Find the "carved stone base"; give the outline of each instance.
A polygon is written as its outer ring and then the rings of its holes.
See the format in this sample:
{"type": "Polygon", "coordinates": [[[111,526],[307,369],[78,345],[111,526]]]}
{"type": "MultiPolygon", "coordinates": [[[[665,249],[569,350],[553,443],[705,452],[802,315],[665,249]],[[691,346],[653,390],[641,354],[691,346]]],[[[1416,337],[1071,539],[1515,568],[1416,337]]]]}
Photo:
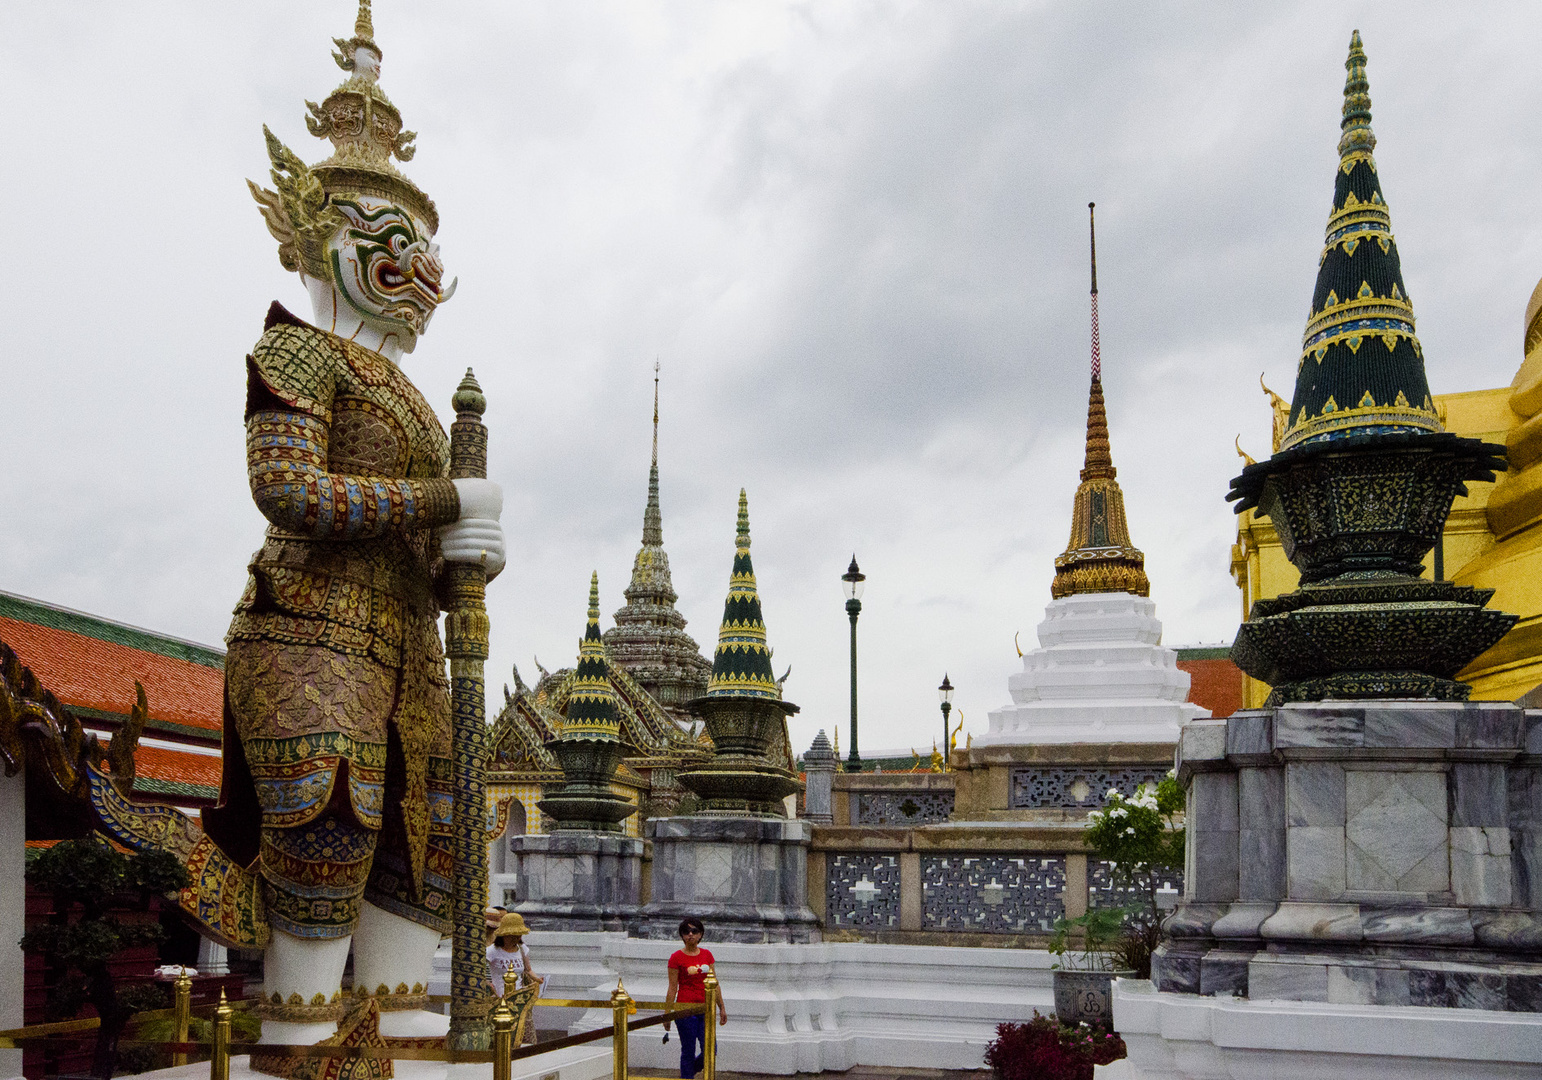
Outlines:
{"type": "Polygon", "coordinates": [[[652,901],[643,908],[632,934],[639,937],[668,940],[676,938],[678,922],[689,915],[704,920],[709,941],[750,942],[819,942],[819,921],[807,905],[807,855],[813,828],[806,821],[764,818],[694,816],[650,819],[647,829],[653,842],[652,901]]]}
{"type": "Polygon", "coordinates": [[[545,835],[525,835],[509,840],[509,850],[516,861],[518,901],[514,908],[533,930],[564,930],[573,931],[624,930],[638,915],[644,840],[623,836],[561,829],[545,835]]]}
{"type": "Polygon", "coordinates": [[[1186,897],[1163,927],[1166,940],[1153,960],[1153,980],[1162,991],[1346,1004],[1403,1005],[1542,1013],[1542,713],[1495,702],[1376,701],[1294,705],[1186,725],[1179,745],[1178,774],[1188,791],[1186,897]]]}

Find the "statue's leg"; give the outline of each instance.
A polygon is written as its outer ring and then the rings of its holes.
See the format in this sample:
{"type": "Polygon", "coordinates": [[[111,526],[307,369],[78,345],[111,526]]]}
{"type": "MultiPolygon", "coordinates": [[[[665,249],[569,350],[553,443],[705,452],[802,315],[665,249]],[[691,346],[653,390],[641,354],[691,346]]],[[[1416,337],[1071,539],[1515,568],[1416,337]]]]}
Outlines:
{"type": "Polygon", "coordinates": [[[441,930],[394,914],[367,901],[362,904],[359,923],[354,940],[354,984],[378,996],[382,1005],[409,1004],[417,1007],[388,1009],[380,1014],[380,1033],[389,1037],[440,1037],[448,1032],[448,1015],[427,1010],[423,997],[435,954],[442,940],[441,930]]]}
{"type": "Polygon", "coordinates": [[[433,969],[433,958],[443,938],[451,932],[454,861],[449,825],[450,790],[434,774],[445,771],[448,762],[437,758],[430,764],[427,788],[430,822],[422,865],[421,888],[413,889],[410,855],[395,845],[390,829],[382,837],[365,890],[363,908],[354,941],[354,982],[356,989],[377,995],[381,1010],[380,1030],[383,1035],[401,1037],[443,1036],[448,1031],[448,1015],[428,1008],[426,991],[433,969]]]}
{"type": "Polygon", "coordinates": [[[339,989],[379,831],[361,826],[345,803],[340,807],[335,800],[321,816],[296,827],[264,826],[261,852],[265,903],[273,936],[264,957],[263,1028],[262,1043],[312,1043],[332,1035],[347,1006],[339,989]]]}
{"type": "Polygon", "coordinates": [[[451,820],[453,793],[451,782],[448,688],[435,620],[425,617],[412,619],[404,652],[400,688],[391,718],[382,832],[364,894],[363,912],[354,941],[354,992],[374,994],[379,1001],[381,1034],[396,1037],[441,1037],[448,1031],[448,1016],[429,1009],[426,995],[435,953],[443,937],[452,932],[454,860],[451,820]]]}
{"type": "Polygon", "coordinates": [[[352,938],[316,939],[300,938],[275,928],[264,956],[263,996],[274,1015],[296,1017],[289,1021],[265,1017],[259,1042],[269,1044],[313,1044],[333,1035],[337,1029],[337,1018],[325,1007],[319,1009],[309,1003],[319,997],[324,1003],[332,1000],[338,992],[352,938]],[[307,1021],[303,1018],[306,1012],[324,1014],[324,1019],[307,1021]],[[289,1002],[296,994],[305,1004],[278,1005],[273,1001],[289,1002]]]}

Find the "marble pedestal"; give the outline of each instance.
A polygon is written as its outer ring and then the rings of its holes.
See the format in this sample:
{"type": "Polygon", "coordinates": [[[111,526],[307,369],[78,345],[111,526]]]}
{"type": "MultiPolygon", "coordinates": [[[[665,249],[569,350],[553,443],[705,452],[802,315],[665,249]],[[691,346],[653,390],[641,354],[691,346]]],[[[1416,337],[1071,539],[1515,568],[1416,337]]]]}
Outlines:
{"type": "Polygon", "coordinates": [[[818,919],[807,905],[807,856],[813,828],[807,821],[760,817],[719,817],[693,816],[649,819],[646,827],[653,844],[651,900],[642,910],[633,931],[635,937],[665,940],[676,939],[679,921],[690,915],[706,923],[708,942],[801,943],[821,941],[818,919]]]}
{"type": "Polygon", "coordinates": [[[640,896],[641,864],[645,843],[640,839],[617,834],[559,829],[549,834],[519,836],[509,840],[509,850],[516,863],[518,900],[513,909],[522,915],[533,930],[589,931],[625,929],[637,916],[640,896]]]}
{"type": "Polygon", "coordinates": [[[1542,714],[1505,703],[1390,700],[1290,705],[1186,724],[1178,748],[1178,776],[1187,789],[1188,858],[1185,899],[1164,926],[1166,940],[1153,960],[1153,980],[1161,991],[1287,1001],[1542,1013],[1542,714]]]}

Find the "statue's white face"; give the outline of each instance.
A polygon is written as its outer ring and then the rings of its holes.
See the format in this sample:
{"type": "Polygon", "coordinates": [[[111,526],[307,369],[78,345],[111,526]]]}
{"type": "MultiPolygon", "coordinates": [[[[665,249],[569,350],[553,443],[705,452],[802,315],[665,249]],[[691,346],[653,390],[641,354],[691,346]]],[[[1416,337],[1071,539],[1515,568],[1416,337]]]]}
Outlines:
{"type": "Polygon", "coordinates": [[[393,339],[402,352],[411,352],[439,304],[448,299],[454,288],[442,289],[443,263],[425,223],[390,201],[366,196],[333,196],[330,203],[342,212],[346,221],[328,242],[325,254],[330,282],[345,305],[385,343],[393,339]]]}

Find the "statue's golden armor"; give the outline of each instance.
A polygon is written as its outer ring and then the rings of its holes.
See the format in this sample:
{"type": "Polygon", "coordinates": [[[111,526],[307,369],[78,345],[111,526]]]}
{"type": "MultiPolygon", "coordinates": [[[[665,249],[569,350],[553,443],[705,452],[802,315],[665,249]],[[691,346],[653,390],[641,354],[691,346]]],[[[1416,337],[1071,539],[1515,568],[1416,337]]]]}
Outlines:
{"type": "Polygon", "coordinates": [[[268,924],[300,938],[336,938],[352,933],[361,900],[448,933],[452,874],[449,691],[436,621],[440,608],[434,585],[441,565],[432,529],[456,521],[460,507],[448,472],[448,440],[430,406],[394,363],[377,353],[307,325],[276,304],[248,364],[247,461],[254,500],[270,523],[227,637],[224,774],[221,807],[204,815],[209,836],[239,865],[257,858],[268,924]]]}

